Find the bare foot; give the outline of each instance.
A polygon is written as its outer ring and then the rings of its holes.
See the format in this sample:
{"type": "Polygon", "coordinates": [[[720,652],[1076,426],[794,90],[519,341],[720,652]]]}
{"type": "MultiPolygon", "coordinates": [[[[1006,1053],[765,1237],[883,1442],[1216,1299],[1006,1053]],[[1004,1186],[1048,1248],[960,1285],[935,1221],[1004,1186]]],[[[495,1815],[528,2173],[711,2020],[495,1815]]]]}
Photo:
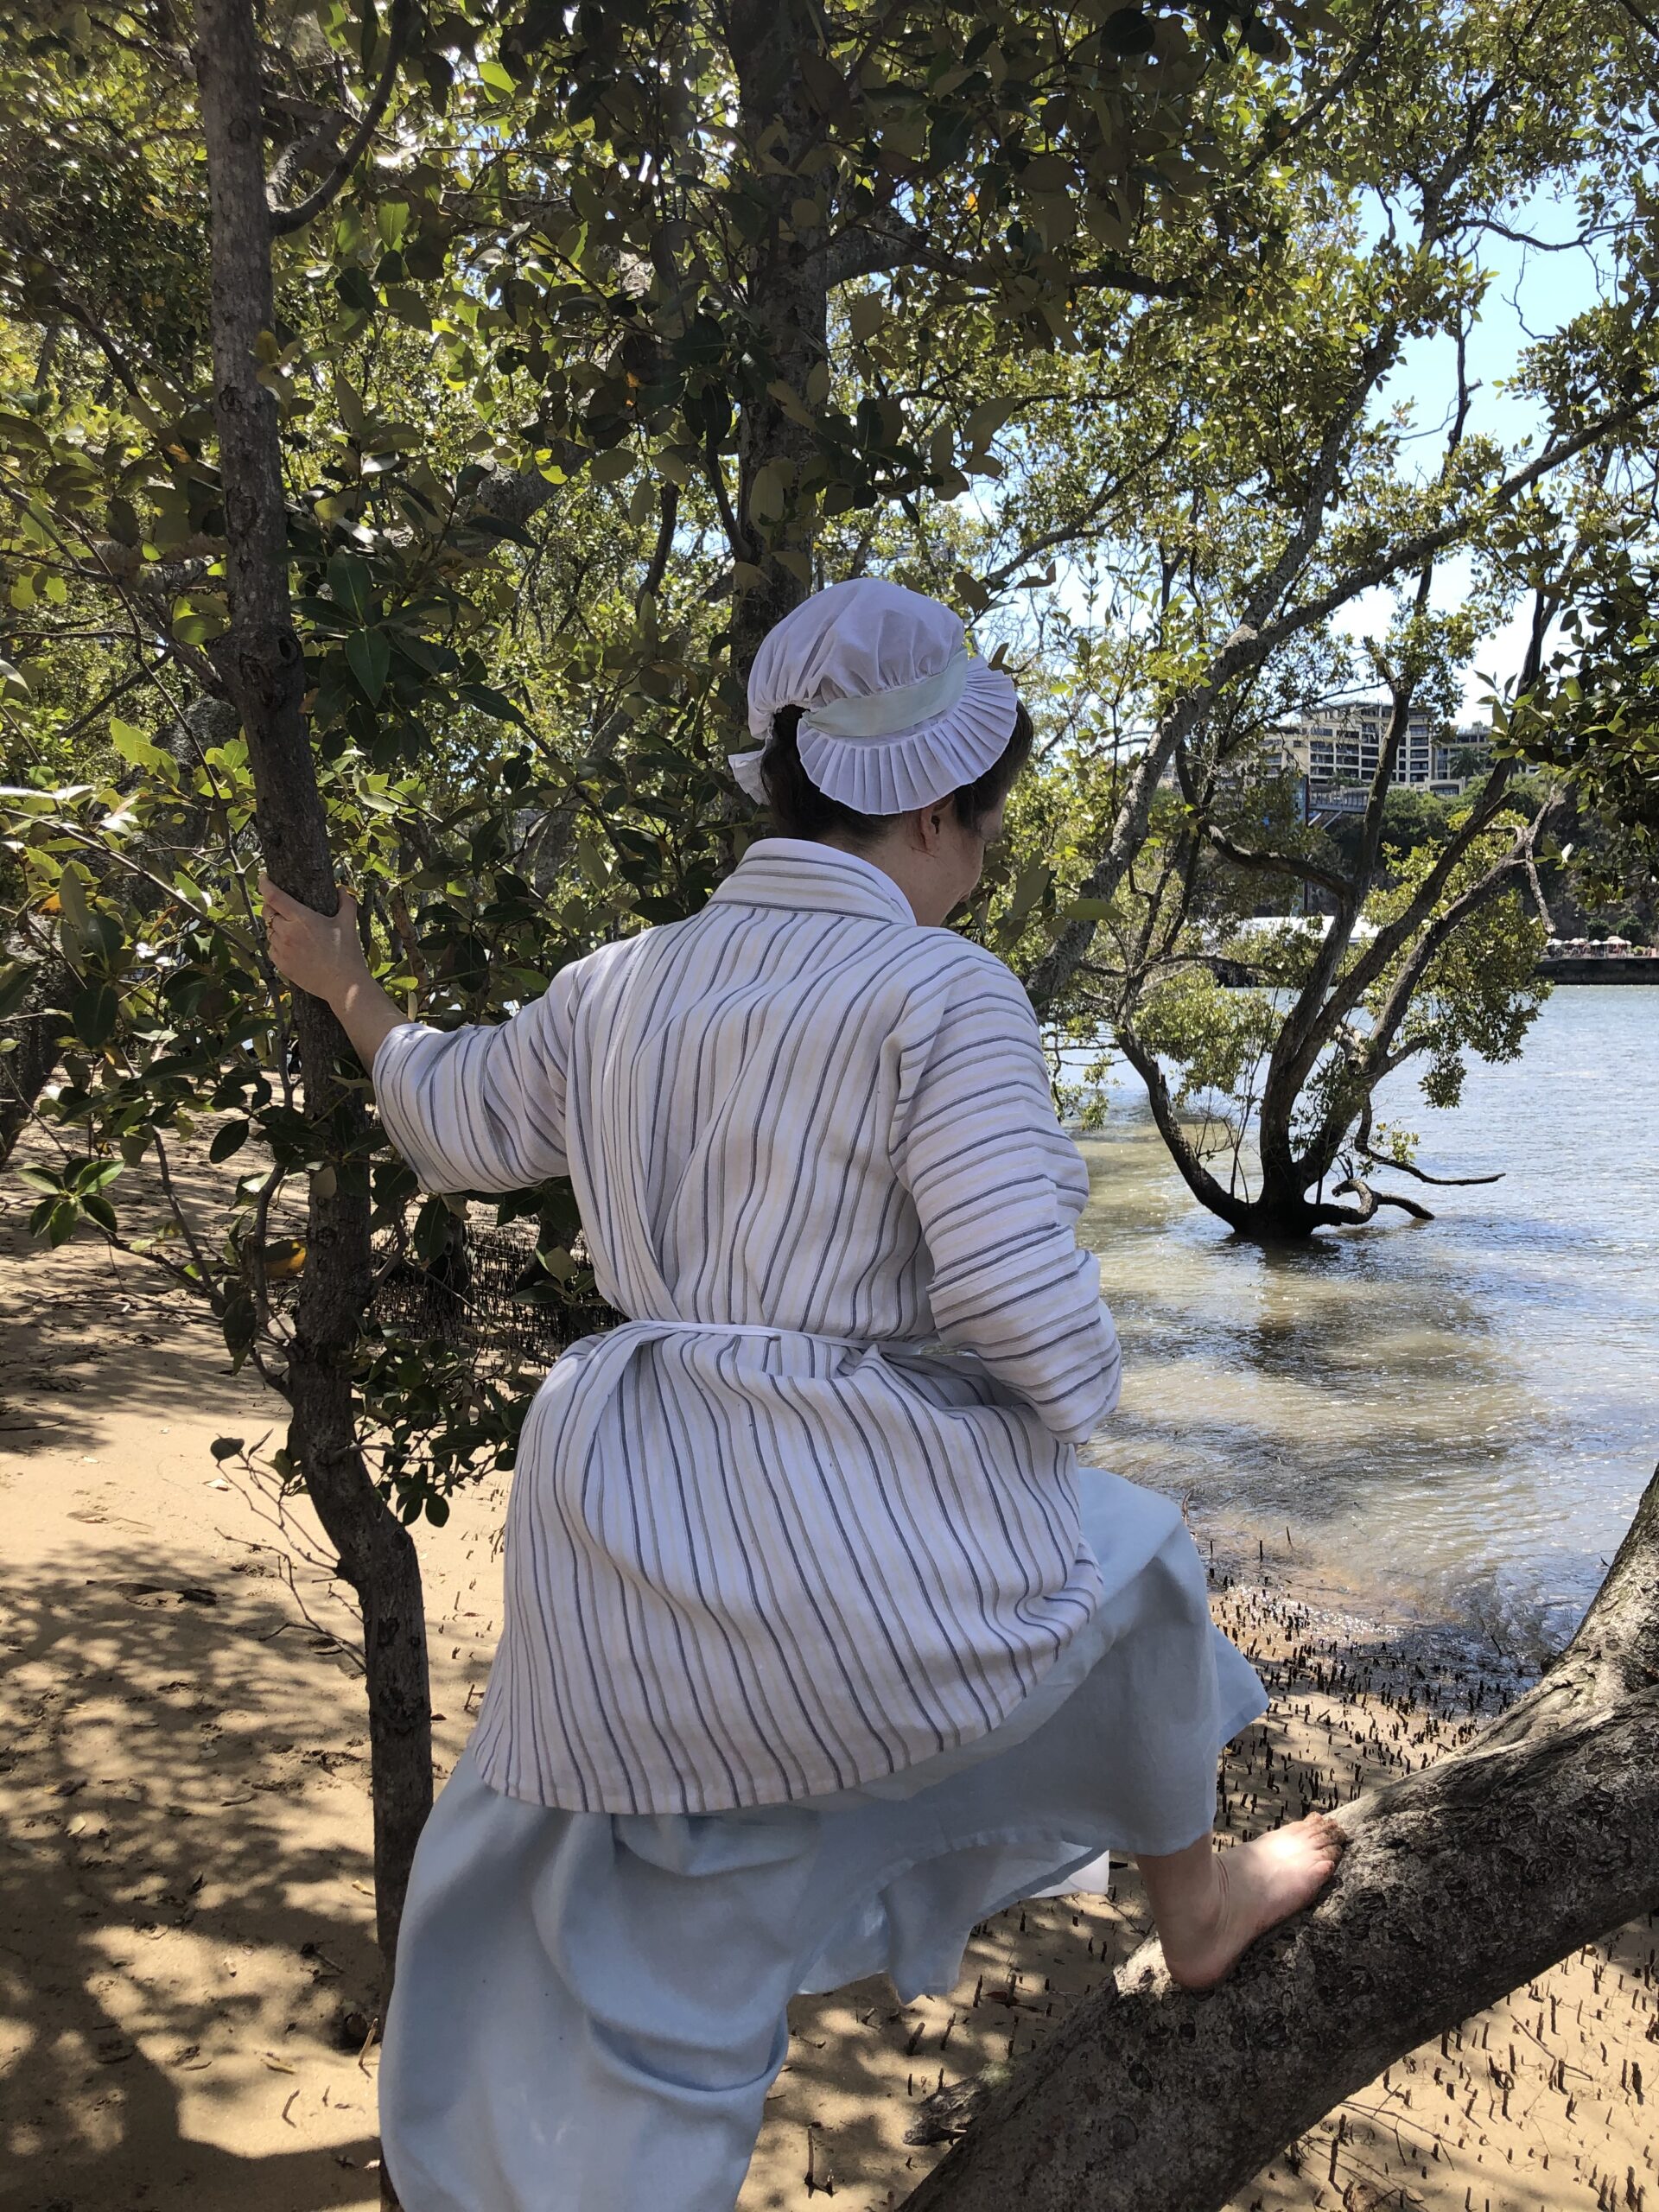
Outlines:
{"type": "Polygon", "coordinates": [[[1317,1815],[1211,1857],[1211,1878],[1198,1893],[1170,1899],[1156,1917],[1171,1978],[1185,1988],[1205,1989],[1221,1980],[1255,1938],[1309,1904],[1331,1879],[1345,1844],[1342,1832],[1325,1815],[1317,1815]]]}

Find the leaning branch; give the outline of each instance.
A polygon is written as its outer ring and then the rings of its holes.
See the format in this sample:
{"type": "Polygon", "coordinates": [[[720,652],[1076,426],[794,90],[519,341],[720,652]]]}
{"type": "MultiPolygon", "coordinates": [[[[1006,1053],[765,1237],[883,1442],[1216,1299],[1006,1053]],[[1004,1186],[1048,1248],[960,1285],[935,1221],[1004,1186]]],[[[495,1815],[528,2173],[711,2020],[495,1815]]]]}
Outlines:
{"type": "Polygon", "coordinates": [[[1243,846],[1213,823],[1205,823],[1205,840],[1218,855],[1234,866],[1255,871],[1293,875],[1321,887],[1339,899],[1351,896],[1352,888],[1346,879],[1304,856],[1243,846]]]}
{"type": "Polygon", "coordinates": [[[1206,1168],[1183,1130],[1165,1076],[1155,1054],[1144,1046],[1126,1019],[1114,1025],[1113,1039],[1144,1084],[1156,1126],[1181,1175],[1199,1203],[1224,1220],[1236,1224],[1243,1211],[1238,1202],[1206,1168]]]}
{"type": "MultiPolygon", "coordinates": [[[[1322,620],[1362,593],[1446,550],[1468,535],[1474,519],[1465,511],[1432,530],[1424,531],[1394,549],[1347,572],[1340,581],[1310,601],[1294,605],[1275,622],[1262,632],[1258,642],[1268,651],[1322,620]]],[[[1563,438],[1499,483],[1488,496],[1491,513],[1502,512],[1539,481],[1592,447],[1629,428],[1659,404],[1658,387],[1563,438]]]]}
{"type": "Polygon", "coordinates": [[[1368,1796],[1335,1815],[1350,1841],[1338,1877],[1315,1907],[1255,1945],[1217,1990],[1197,1997],[1172,1985],[1155,1945],[1147,1945],[1037,2050],[903,2209],[909,2212],[1217,2212],[1292,2139],[1408,2052],[1659,1903],[1659,1474],[1656,1477],[1580,1634],[1536,1688],[1461,1753],[1368,1796]]]}

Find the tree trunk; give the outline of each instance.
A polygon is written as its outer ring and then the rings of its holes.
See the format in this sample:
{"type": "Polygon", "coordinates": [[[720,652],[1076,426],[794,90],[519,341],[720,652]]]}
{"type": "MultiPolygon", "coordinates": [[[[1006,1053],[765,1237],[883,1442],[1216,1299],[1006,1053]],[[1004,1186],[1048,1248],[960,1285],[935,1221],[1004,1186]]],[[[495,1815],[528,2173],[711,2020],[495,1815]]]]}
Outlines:
{"type": "MultiPolygon", "coordinates": [[[[334,875],[302,706],[305,660],[292,624],[278,420],[274,398],[257,381],[257,340],[273,327],[270,225],[264,173],[260,72],[251,0],[196,0],[196,60],[210,187],[213,360],[231,619],[217,661],[246,733],[256,791],[257,829],[269,873],[282,887],[326,912],[338,908],[334,875]]],[[[292,1414],[289,1446],[362,1610],[370,1719],[378,1934],[389,1989],[410,1860],[432,1800],[430,1711],[424,1616],[417,1556],[409,1534],[378,1497],[358,1446],[350,1365],[370,1284],[369,1203],[362,1155],[365,1110],[339,1075],[346,1043],[326,1006],[296,992],[294,1012],[308,1116],[326,1129],[337,1166],[332,1190],[314,1186],[288,1383],[292,1414]]]]}
{"type": "Polygon", "coordinates": [[[1601,1591],[1573,1643],[1535,1689],[1463,1752],[1376,1792],[1336,1815],[1351,1840],[1338,1878],[1317,1907],[1255,1947],[1218,1990],[1196,1996],[1174,1987],[1149,1943],[1031,2058],[903,2209],[919,2212],[1214,2212],[1286,2145],[1387,2065],[1659,1902],[1659,1474],[1655,1475],[1601,1591]]]}
{"type": "Polygon", "coordinates": [[[750,253],[747,306],[755,331],[760,373],[743,397],[739,423],[738,524],[748,540],[747,553],[733,550],[760,572],[759,581],[741,582],[734,595],[732,667],[743,678],[766,631],[803,599],[810,586],[817,496],[801,480],[819,451],[815,431],[785,407],[768,387],[781,383],[809,414],[808,378],[828,358],[828,270],[822,228],[797,231],[791,212],[804,187],[791,172],[823,130],[805,99],[798,58],[804,41],[817,42],[817,24],[798,0],[736,0],[728,44],[740,88],[740,134],[751,166],[745,185],[768,202],[767,228],[750,253]],[[780,519],[757,518],[753,509],[758,479],[771,463],[783,470],[785,512],[780,519]],[[785,172],[777,173],[758,154],[761,139],[768,134],[785,172]]]}
{"type": "Polygon", "coordinates": [[[60,1008],[75,981],[67,963],[54,955],[35,970],[23,1008],[5,1026],[16,1039],[15,1049],[0,1058],[0,1167],[9,1163],[23,1130],[28,1127],[41,1094],[58,1063],[64,1017],[53,1008],[60,1008]]]}

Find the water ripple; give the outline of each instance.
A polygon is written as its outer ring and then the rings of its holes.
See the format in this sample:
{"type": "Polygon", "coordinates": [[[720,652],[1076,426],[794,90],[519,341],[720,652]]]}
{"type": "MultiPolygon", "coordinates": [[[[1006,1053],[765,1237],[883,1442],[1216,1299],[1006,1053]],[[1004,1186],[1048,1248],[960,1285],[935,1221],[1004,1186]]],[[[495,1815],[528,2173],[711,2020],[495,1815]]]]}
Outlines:
{"type": "Polygon", "coordinates": [[[1282,1534],[1357,1586],[1446,1618],[1559,1639],[1583,1612],[1659,1453],[1659,990],[1564,988],[1547,1005],[1517,1064],[1471,1071],[1462,1107],[1440,1115],[1396,1077],[1382,1112],[1423,1132],[1422,1166],[1440,1174],[1504,1173],[1502,1184],[1427,1193],[1440,1218],[1323,1236],[1309,1249],[1264,1251],[1238,1241],[1187,1198],[1134,1090],[1116,1094],[1107,1133],[1084,1141],[1095,1187],[1083,1235],[1102,1255],[1103,1283],[1127,1347],[1125,1403],[1095,1454],[1128,1476],[1193,1498],[1195,1516],[1239,1532],[1282,1534]]]}

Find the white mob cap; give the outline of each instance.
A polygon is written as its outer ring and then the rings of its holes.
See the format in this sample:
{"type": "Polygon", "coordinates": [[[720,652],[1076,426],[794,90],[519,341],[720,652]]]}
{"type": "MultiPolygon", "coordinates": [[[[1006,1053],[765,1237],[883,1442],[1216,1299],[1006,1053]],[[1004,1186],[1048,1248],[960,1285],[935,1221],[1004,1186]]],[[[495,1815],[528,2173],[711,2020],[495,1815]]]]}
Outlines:
{"type": "Polygon", "coordinates": [[[805,600],[766,634],[756,656],[748,681],[748,721],[761,749],[730,756],[734,775],[747,796],[765,800],[760,764],[777,711],[788,705],[803,707],[797,745],[804,773],[825,796],[866,815],[897,815],[924,805],[976,780],[1000,757],[1013,733],[1018,701],[1012,678],[968,652],[963,622],[943,604],[882,579],[861,578],[833,585],[805,600]]]}

